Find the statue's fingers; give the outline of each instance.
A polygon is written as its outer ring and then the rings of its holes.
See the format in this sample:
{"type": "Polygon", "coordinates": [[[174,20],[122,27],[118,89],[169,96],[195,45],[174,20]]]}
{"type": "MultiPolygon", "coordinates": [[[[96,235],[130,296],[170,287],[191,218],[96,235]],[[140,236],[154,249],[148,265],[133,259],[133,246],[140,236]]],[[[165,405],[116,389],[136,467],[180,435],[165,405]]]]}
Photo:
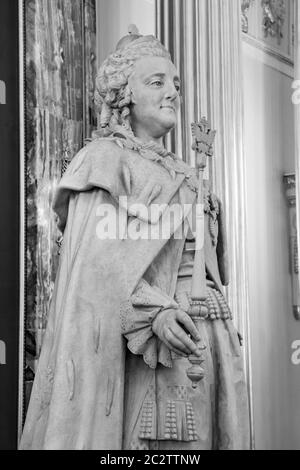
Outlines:
{"type": "Polygon", "coordinates": [[[171,344],[166,341],[165,342],[166,346],[172,351],[178,355],[186,358],[188,357],[188,355],[184,353],[180,350],[179,350],[171,345],[171,344]]]}
{"type": "Polygon", "coordinates": [[[199,355],[202,353],[201,352],[197,346],[189,337],[179,325],[178,324],[172,327],[172,331],[175,337],[188,349],[189,353],[189,355],[192,354],[199,355]]]}
{"type": "Polygon", "coordinates": [[[201,339],[198,331],[194,323],[190,317],[186,312],[179,310],[178,310],[177,314],[177,318],[184,326],[189,333],[193,336],[195,340],[199,341],[201,339]]]}
{"type": "Polygon", "coordinates": [[[190,352],[188,348],[173,334],[171,330],[170,329],[166,335],[166,342],[167,346],[177,354],[182,355],[180,356],[188,357],[189,354],[190,356],[190,352]]]}

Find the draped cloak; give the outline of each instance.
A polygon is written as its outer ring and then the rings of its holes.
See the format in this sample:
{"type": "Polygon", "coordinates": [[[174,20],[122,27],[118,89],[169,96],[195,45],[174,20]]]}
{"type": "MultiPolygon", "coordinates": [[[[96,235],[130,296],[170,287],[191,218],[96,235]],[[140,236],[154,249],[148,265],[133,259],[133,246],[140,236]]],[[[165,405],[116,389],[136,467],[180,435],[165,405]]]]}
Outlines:
{"type": "MultiPolygon", "coordinates": [[[[124,326],[128,304],[132,303],[130,299],[144,276],[149,272],[154,261],[160,258],[164,260],[161,271],[151,275],[158,288],[158,303],[161,296],[173,300],[176,278],[184,244],[184,237],[176,237],[189,214],[197,194],[190,189],[183,174],[178,174],[174,177],[160,164],[143,158],[135,151],[121,148],[115,139],[96,139],[82,149],[74,158],[60,183],[55,196],[54,208],[64,237],[57,276],[49,313],[47,326],[20,447],[22,449],[121,449],[123,444],[124,422],[124,390],[126,347],[127,342],[124,336],[124,326]],[[98,229],[103,227],[103,207],[113,220],[116,213],[128,228],[131,222],[141,231],[156,228],[170,233],[163,237],[139,237],[135,239],[124,236],[104,238],[98,229]],[[140,210],[141,203],[150,209],[155,203],[162,206],[161,212],[140,210]],[[175,215],[170,229],[170,212],[173,208],[175,215]]],[[[227,252],[224,234],[224,221],[220,214],[219,219],[219,235],[217,247],[213,246],[210,236],[205,235],[205,256],[207,273],[220,290],[227,281],[227,252]]],[[[146,364],[141,381],[141,397],[144,393],[143,388],[158,363],[168,367],[172,366],[170,353],[164,345],[150,335],[142,352],[146,364]]]]}

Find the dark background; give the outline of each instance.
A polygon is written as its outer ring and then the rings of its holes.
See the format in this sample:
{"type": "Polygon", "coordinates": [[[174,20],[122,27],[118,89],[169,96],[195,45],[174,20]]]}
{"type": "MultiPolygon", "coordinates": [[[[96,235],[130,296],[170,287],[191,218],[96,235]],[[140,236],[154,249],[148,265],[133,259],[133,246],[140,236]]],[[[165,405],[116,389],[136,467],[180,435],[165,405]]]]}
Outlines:
{"type": "Polygon", "coordinates": [[[19,323],[19,218],[19,110],[18,67],[18,0],[0,0],[0,79],[6,83],[6,105],[0,104],[0,238],[0,339],[6,343],[6,365],[0,365],[0,449],[11,450],[17,448],[17,416],[18,394],[18,345],[19,323]]]}

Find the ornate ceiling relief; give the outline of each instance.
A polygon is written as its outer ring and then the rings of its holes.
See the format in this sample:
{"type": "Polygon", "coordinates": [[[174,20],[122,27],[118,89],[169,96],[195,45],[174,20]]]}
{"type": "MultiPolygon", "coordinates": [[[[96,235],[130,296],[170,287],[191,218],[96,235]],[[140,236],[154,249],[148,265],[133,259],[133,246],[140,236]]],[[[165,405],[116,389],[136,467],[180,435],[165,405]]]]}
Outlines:
{"type": "Polygon", "coordinates": [[[249,26],[248,21],[248,16],[247,16],[249,9],[252,5],[254,1],[255,0],[242,0],[241,4],[242,14],[242,31],[246,33],[248,33],[249,26]]]}
{"type": "Polygon", "coordinates": [[[265,37],[271,36],[272,37],[276,37],[279,45],[283,37],[283,27],[286,17],[287,10],[286,7],[286,0],[262,0],[263,14],[263,25],[265,37]]]}

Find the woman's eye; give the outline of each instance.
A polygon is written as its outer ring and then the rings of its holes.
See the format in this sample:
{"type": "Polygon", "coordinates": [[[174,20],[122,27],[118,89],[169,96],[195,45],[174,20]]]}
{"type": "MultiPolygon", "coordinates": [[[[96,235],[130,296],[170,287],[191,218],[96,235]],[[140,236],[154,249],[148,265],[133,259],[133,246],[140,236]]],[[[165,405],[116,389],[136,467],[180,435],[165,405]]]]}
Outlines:
{"type": "Polygon", "coordinates": [[[158,80],[156,80],[151,83],[151,84],[156,86],[159,87],[163,85],[162,81],[158,80]]]}

